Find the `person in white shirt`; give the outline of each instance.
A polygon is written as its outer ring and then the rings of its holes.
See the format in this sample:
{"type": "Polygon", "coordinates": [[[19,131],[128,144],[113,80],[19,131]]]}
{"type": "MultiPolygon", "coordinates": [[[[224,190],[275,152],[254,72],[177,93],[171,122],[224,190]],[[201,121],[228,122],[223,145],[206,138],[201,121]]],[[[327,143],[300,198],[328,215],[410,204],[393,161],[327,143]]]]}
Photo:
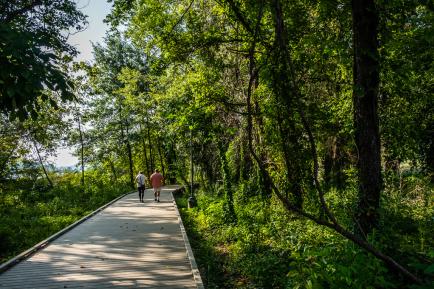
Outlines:
{"type": "Polygon", "coordinates": [[[140,171],[138,175],[137,175],[135,179],[137,184],[137,188],[138,188],[140,202],[144,202],[143,197],[144,199],[145,181],[145,177],[141,171],[140,171]]]}

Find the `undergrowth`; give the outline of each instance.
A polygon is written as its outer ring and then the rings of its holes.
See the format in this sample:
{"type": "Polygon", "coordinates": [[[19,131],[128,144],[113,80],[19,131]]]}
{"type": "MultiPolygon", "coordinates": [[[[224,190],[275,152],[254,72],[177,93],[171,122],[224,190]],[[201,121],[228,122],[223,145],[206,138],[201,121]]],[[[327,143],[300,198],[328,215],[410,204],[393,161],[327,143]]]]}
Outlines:
{"type": "Polygon", "coordinates": [[[89,185],[81,187],[79,176],[73,173],[65,173],[54,178],[54,188],[49,187],[42,179],[35,183],[25,179],[18,179],[0,184],[0,262],[4,262],[22,252],[83,217],[111,200],[124,193],[129,189],[126,185],[114,185],[100,176],[88,173],[86,181],[89,185]]]}
{"type": "MultiPolygon", "coordinates": [[[[391,186],[385,188],[382,201],[382,215],[380,227],[370,237],[370,242],[382,251],[390,255],[425,281],[422,285],[411,284],[394,272],[390,272],[382,262],[330,229],[319,226],[308,220],[286,212],[275,198],[267,198],[260,194],[252,183],[245,182],[238,186],[234,196],[234,202],[236,221],[225,220],[225,198],[220,187],[202,189],[196,194],[198,202],[197,208],[186,209],[186,196],[178,195],[177,202],[193,248],[206,288],[364,288],[433,288],[434,266],[434,226],[433,189],[429,182],[417,176],[411,175],[402,180],[406,185],[399,188],[391,186]]],[[[335,212],[346,227],[351,226],[351,221],[349,204],[355,191],[344,191],[331,190],[326,194],[335,212]]]]}

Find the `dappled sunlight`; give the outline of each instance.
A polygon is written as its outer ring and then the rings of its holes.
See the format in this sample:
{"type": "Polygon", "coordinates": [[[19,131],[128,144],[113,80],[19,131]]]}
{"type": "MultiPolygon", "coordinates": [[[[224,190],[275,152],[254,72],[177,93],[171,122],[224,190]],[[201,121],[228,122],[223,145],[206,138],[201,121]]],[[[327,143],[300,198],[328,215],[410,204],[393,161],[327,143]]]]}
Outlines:
{"type": "Polygon", "coordinates": [[[76,227],[27,260],[22,262],[0,276],[0,288],[46,288],[48,283],[50,287],[63,288],[76,287],[99,288],[195,288],[190,264],[187,256],[184,242],[180,229],[177,216],[173,208],[169,189],[165,188],[160,197],[166,202],[154,203],[152,190],[145,190],[145,203],[138,202],[136,194],[130,194],[85,222],[76,227]]]}

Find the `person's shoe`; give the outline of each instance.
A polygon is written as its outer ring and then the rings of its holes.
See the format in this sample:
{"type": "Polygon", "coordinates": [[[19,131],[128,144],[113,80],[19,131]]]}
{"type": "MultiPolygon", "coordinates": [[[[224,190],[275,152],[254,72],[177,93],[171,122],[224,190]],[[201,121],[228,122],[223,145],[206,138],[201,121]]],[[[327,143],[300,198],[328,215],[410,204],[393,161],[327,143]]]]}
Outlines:
{"type": "Polygon", "coordinates": [[[159,198],[158,200],[157,198],[157,202],[160,202],[159,198]]]}
{"type": "Polygon", "coordinates": [[[155,199],[154,197],[154,201],[157,201],[156,197],[155,199]]]}

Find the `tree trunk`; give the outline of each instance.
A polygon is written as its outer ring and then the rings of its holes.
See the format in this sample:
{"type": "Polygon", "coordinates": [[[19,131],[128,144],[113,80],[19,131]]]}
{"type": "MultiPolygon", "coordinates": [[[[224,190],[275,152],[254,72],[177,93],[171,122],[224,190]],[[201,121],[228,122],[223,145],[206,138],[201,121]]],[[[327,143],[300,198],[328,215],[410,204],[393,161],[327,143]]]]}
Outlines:
{"type": "Polygon", "coordinates": [[[344,167],[346,162],[345,155],[342,148],[343,144],[339,136],[332,136],[327,139],[326,144],[326,149],[324,157],[323,165],[324,169],[324,182],[327,187],[335,187],[339,189],[343,189],[345,185],[345,176],[343,172],[344,167]]]}
{"type": "Polygon", "coordinates": [[[301,170],[291,156],[291,147],[285,139],[291,135],[286,123],[285,124],[282,115],[285,115],[284,112],[279,112],[277,118],[278,125],[278,129],[280,134],[280,143],[281,149],[283,153],[284,161],[286,169],[286,176],[288,183],[288,185],[285,190],[286,194],[286,198],[290,197],[288,193],[290,191],[292,194],[294,205],[295,203],[298,208],[302,208],[303,202],[302,188],[300,184],[300,179],[296,177],[298,175],[297,171],[301,170]]]}
{"type": "Polygon", "coordinates": [[[116,183],[118,178],[117,176],[116,169],[112,160],[110,158],[109,161],[110,166],[114,179],[114,180],[116,183]]]}
{"type": "Polygon", "coordinates": [[[154,167],[154,157],[152,153],[152,143],[150,129],[148,120],[146,118],[147,133],[149,145],[150,157],[150,165],[151,173],[153,172],[155,168],[154,167]]]}
{"type": "MultiPolygon", "coordinates": [[[[303,126],[307,135],[312,156],[313,166],[313,178],[320,202],[321,207],[328,219],[319,218],[303,210],[298,208],[287,199],[276,186],[267,170],[266,166],[257,155],[253,146],[252,135],[252,106],[251,101],[253,81],[257,72],[254,68],[254,60],[253,53],[257,39],[257,30],[251,34],[254,35],[251,50],[249,57],[250,63],[249,73],[250,77],[249,84],[247,91],[246,101],[247,105],[247,123],[248,145],[250,153],[256,162],[260,171],[262,176],[267,179],[272,187],[272,190],[287,210],[309,219],[320,225],[328,227],[332,229],[353,242],[362,248],[371,253],[377,258],[383,261],[389,269],[404,274],[405,277],[414,282],[421,284],[422,280],[402,266],[390,257],[380,252],[368,242],[364,239],[360,238],[350,231],[340,225],[327,204],[325,197],[325,193],[322,189],[318,177],[319,166],[317,150],[315,144],[315,140],[309,123],[298,98],[297,108],[300,115],[303,126]]],[[[228,1],[232,9],[238,9],[233,1],[228,1]]],[[[281,6],[279,0],[274,0],[275,7],[281,6]]],[[[295,94],[299,94],[296,83],[294,83],[295,94]]],[[[291,65],[290,59],[288,58],[288,64],[291,65]]],[[[242,18],[237,12],[237,17],[242,18]]]]}
{"type": "Polygon", "coordinates": [[[39,150],[35,141],[33,139],[33,142],[35,149],[36,150],[39,161],[42,168],[45,176],[51,187],[53,187],[53,184],[50,178],[49,177],[40,154],[39,150]]]}
{"type": "Polygon", "coordinates": [[[127,124],[126,131],[126,139],[125,139],[127,150],[129,162],[130,181],[130,183],[133,189],[135,188],[134,181],[134,170],[133,165],[132,150],[131,145],[129,139],[129,131],[128,126],[127,124]]]}
{"type": "Polygon", "coordinates": [[[78,124],[80,140],[81,150],[81,171],[82,175],[81,180],[81,185],[84,186],[85,182],[84,164],[84,142],[83,133],[81,129],[81,124],[80,117],[78,117],[78,124]]]}
{"type": "Polygon", "coordinates": [[[226,150],[223,144],[219,144],[219,151],[223,181],[224,188],[225,194],[224,213],[224,217],[225,221],[231,223],[236,222],[236,217],[233,200],[233,193],[231,185],[231,178],[226,155],[226,150]]]}
{"type": "MultiPolygon", "coordinates": [[[[142,137],[143,151],[144,160],[145,170],[145,174],[149,179],[150,173],[150,172],[148,164],[147,150],[146,145],[146,140],[144,136],[142,137]]],[[[141,123],[140,126],[140,134],[143,135],[144,135],[141,123]]]]}
{"type": "Polygon", "coordinates": [[[282,103],[286,109],[278,116],[281,120],[280,126],[281,140],[281,146],[285,156],[289,179],[291,193],[296,206],[301,209],[303,205],[303,198],[301,184],[303,180],[303,164],[302,155],[303,157],[302,147],[299,140],[302,133],[296,129],[295,123],[296,121],[294,108],[296,107],[296,93],[294,85],[294,76],[291,70],[289,61],[290,59],[289,50],[287,42],[287,34],[285,27],[282,8],[280,1],[276,0],[273,3],[275,27],[275,49],[273,57],[273,89],[278,99],[277,103],[282,103]],[[287,120],[285,123],[283,118],[287,120]]]}
{"type": "Polygon", "coordinates": [[[355,138],[359,156],[357,164],[359,183],[359,197],[356,215],[356,229],[360,235],[365,237],[376,227],[378,220],[378,214],[381,186],[382,186],[380,148],[379,121],[377,109],[378,103],[379,79],[378,44],[378,25],[379,19],[374,0],[352,0],[353,34],[354,61],[353,66],[353,80],[354,84],[353,95],[355,138]]]}
{"type": "Polygon", "coordinates": [[[177,167],[177,160],[176,151],[174,145],[175,144],[171,141],[170,145],[167,147],[169,147],[168,158],[168,173],[167,171],[168,176],[165,178],[169,180],[170,184],[172,184],[176,183],[177,167]]]}
{"type": "Polygon", "coordinates": [[[164,177],[165,175],[165,171],[164,160],[161,150],[161,140],[159,136],[157,136],[157,143],[158,141],[157,145],[158,151],[160,162],[162,173],[164,177]]]}
{"type": "Polygon", "coordinates": [[[434,183],[434,123],[431,123],[428,128],[428,132],[427,133],[428,139],[430,139],[426,154],[425,155],[425,162],[426,168],[430,177],[431,182],[434,183]]]}
{"type": "Polygon", "coordinates": [[[133,166],[132,157],[131,146],[129,141],[129,137],[128,124],[126,124],[126,133],[124,130],[124,120],[122,116],[122,108],[120,105],[119,110],[120,125],[121,131],[121,137],[122,143],[124,143],[126,147],[129,164],[130,184],[133,189],[134,187],[134,177],[133,166]]]}

